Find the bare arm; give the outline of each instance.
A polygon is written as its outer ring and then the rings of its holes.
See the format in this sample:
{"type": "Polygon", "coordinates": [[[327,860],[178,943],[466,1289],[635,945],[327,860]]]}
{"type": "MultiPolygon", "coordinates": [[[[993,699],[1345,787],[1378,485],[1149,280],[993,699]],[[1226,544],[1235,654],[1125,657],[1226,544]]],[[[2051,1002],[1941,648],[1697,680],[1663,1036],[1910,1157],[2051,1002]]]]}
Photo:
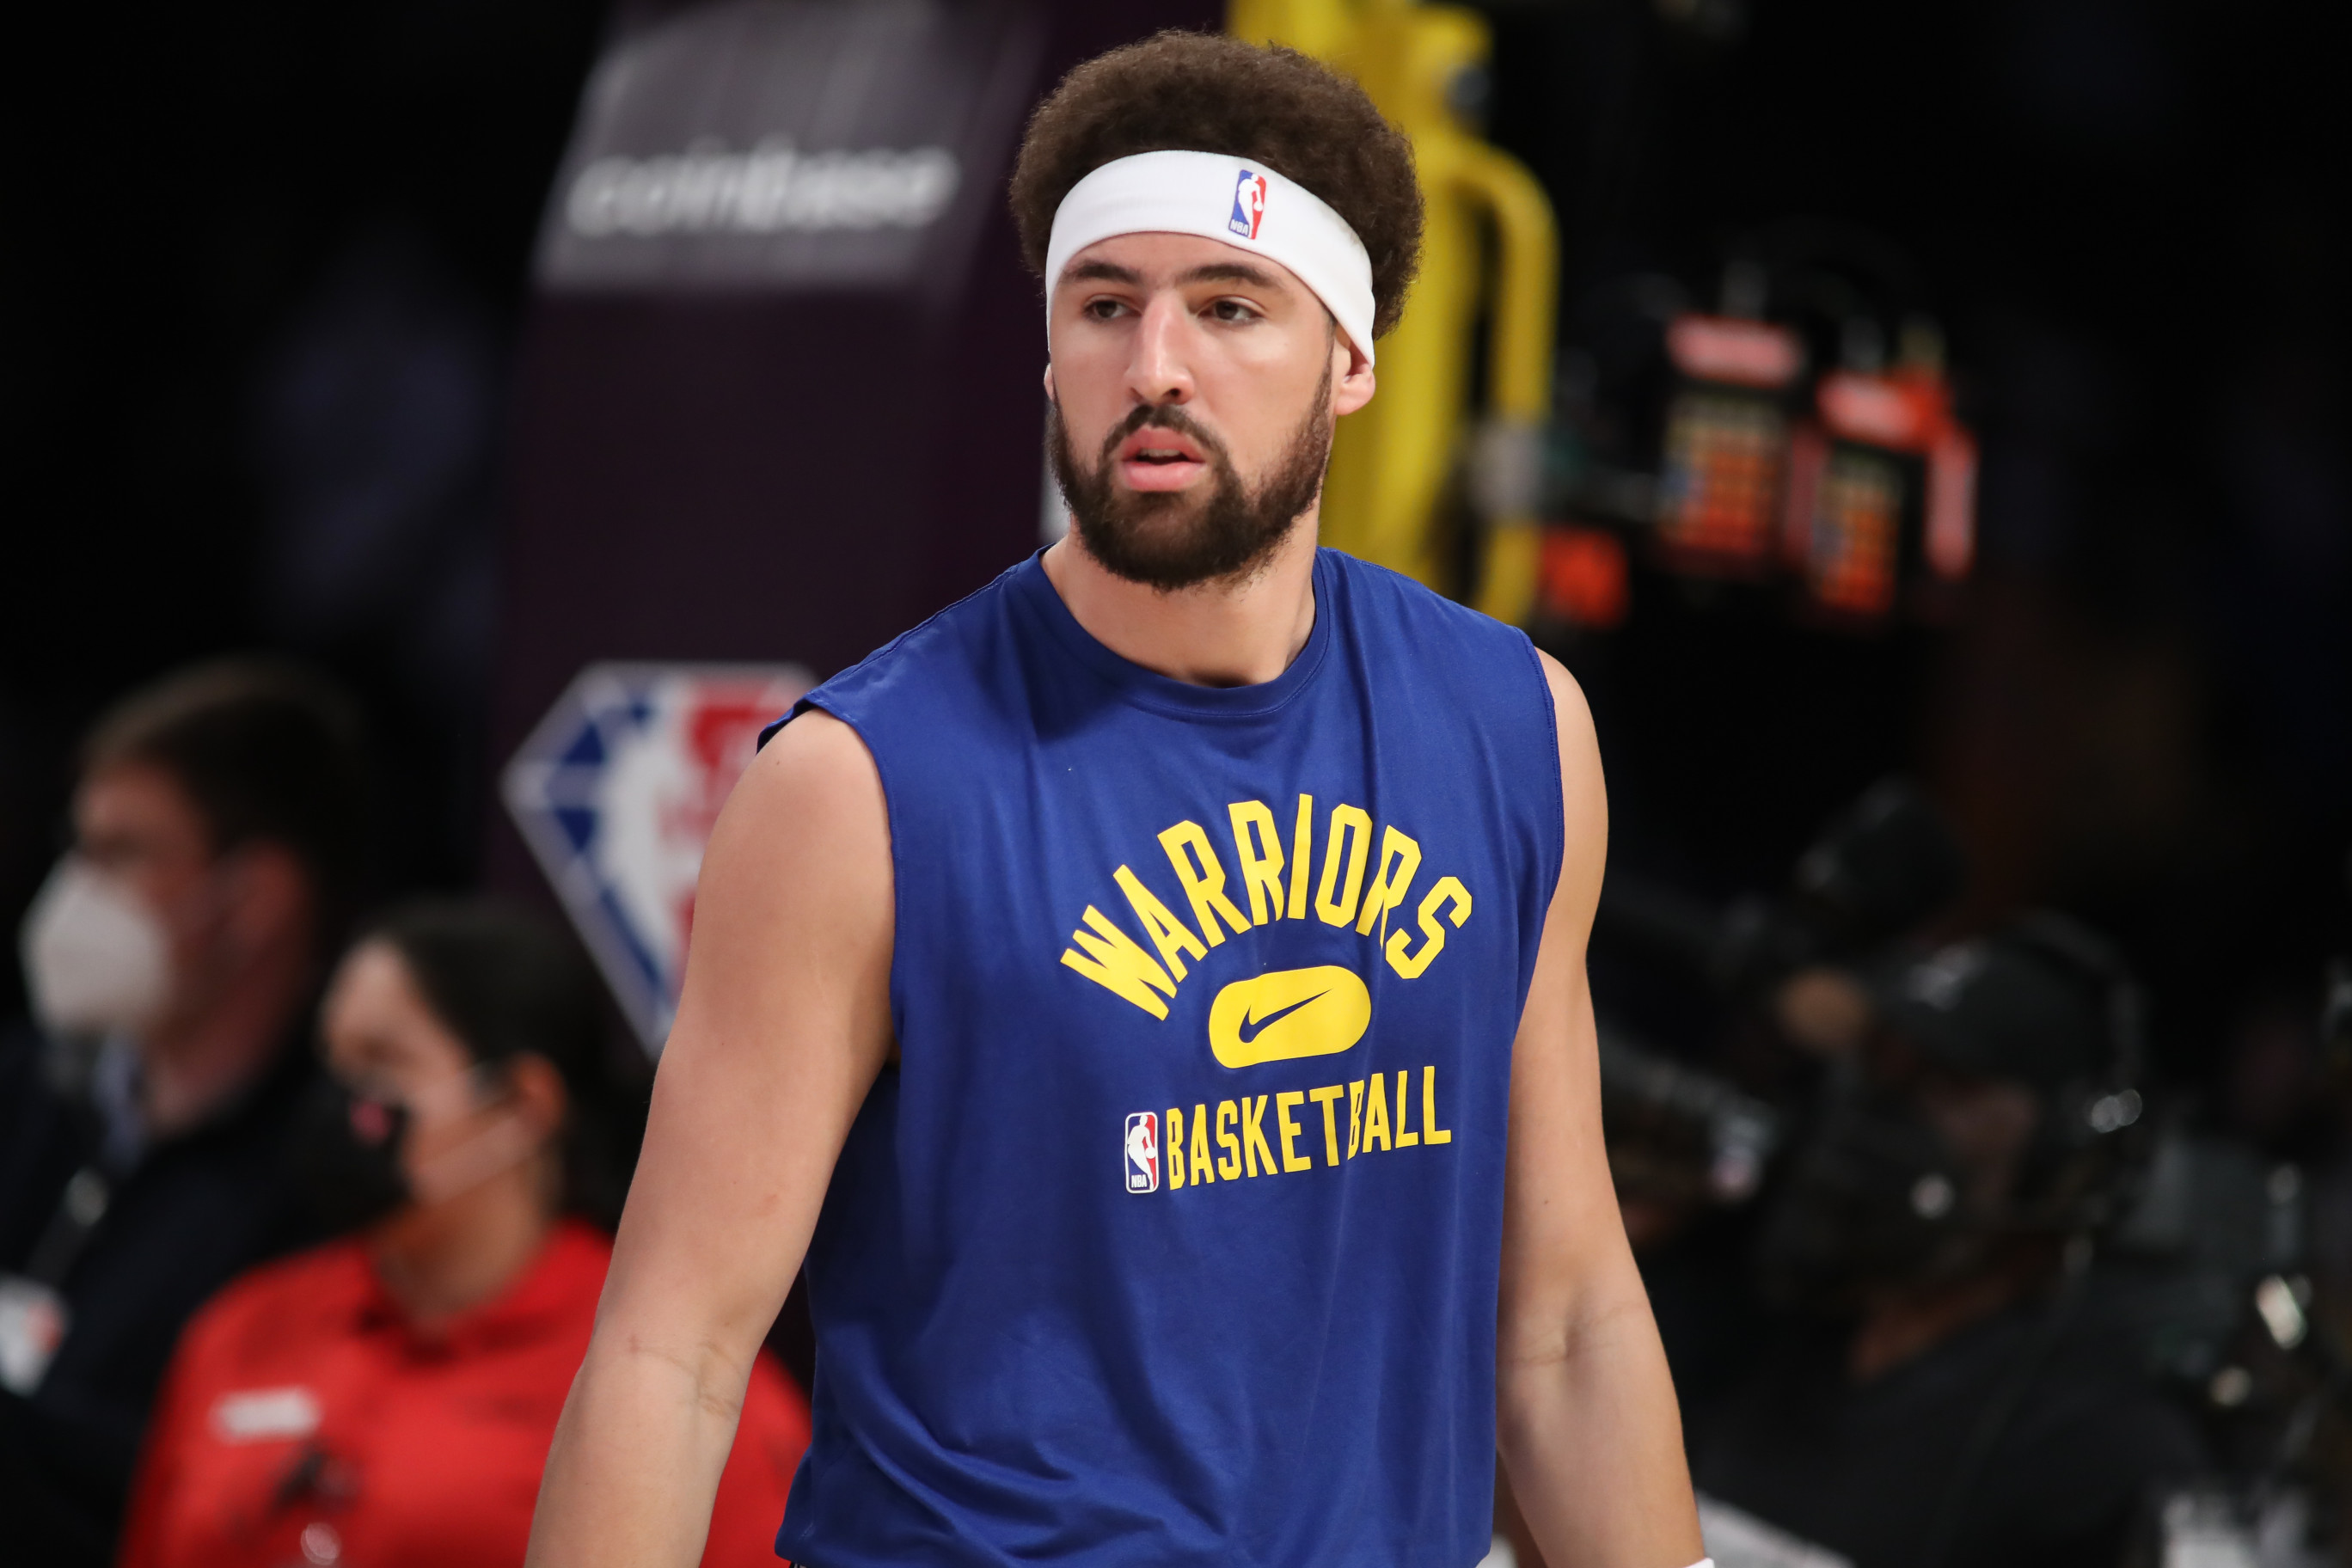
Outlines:
{"type": "Polygon", "coordinates": [[[1559,729],[1568,848],[1514,1052],[1497,1357],[1498,1440],[1517,1502],[1550,1568],[1685,1568],[1702,1555],[1673,1387],[1647,1300],[1617,1209],[1602,1142],[1595,1028],[1584,961],[1605,860],[1606,803],[1590,714],[1573,679],[1547,658],[1559,729]]]}
{"type": "Polygon", "coordinates": [[[801,1263],[845,1134],[891,1047],[887,987],[894,915],[888,832],[881,785],[870,757],[851,729],[827,715],[810,712],[782,731],[743,776],[715,828],[698,886],[692,946],[679,1011],[656,1076],[646,1142],[621,1225],[591,1344],[554,1436],[527,1558],[532,1568],[604,1564],[683,1568],[700,1559],[711,1507],[756,1352],[801,1263]]]}

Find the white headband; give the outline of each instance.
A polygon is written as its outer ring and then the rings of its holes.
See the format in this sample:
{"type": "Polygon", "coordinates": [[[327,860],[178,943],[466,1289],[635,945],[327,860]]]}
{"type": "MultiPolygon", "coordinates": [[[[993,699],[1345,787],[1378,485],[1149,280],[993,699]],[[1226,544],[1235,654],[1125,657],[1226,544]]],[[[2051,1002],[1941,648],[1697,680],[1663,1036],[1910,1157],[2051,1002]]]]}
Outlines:
{"type": "Polygon", "coordinates": [[[1200,236],[1257,253],[1286,268],[1321,300],[1369,363],[1372,360],[1374,305],[1370,258],[1359,235],[1323,201],[1290,179],[1249,160],[1196,152],[1163,151],[1129,156],[1097,167],[1072,188],[1057,208],[1049,242],[1045,275],[1049,294],[1073,256],[1100,240],[1130,233],[1162,232],[1200,236]]]}

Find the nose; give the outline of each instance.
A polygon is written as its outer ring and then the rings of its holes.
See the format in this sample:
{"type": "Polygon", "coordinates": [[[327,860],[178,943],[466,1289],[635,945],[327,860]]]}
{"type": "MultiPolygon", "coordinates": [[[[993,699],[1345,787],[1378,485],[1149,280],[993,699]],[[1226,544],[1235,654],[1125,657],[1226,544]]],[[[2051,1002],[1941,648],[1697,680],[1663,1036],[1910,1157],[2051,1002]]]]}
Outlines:
{"type": "Polygon", "coordinates": [[[1187,351],[1192,321],[1185,302],[1171,292],[1154,295],[1146,304],[1134,340],[1129,373],[1130,393],[1142,405],[1183,404],[1192,400],[1194,385],[1187,351]]]}

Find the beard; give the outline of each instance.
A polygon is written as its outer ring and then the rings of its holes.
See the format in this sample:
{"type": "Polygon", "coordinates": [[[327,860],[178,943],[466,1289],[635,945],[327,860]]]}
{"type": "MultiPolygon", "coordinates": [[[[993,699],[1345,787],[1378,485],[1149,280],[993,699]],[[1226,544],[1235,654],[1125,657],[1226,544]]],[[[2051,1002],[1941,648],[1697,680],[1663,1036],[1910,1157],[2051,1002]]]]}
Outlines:
{"type": "Polygon", "coordinates": [[[1048,445],[1051,462],[1081,544],[1107,572],[1165,593],[1213,581],[1246,577],[1260,568],[1318,497],[1334,433],[1329,404],[1331,374],[1328,360],[1322,379],[1302,421],[1259,486],[1244,487],[1224,446],[1178,405],[1138,406],[1106,436],[1093,468],[1080,469],[1055,404],[1048,403],[1048,445]],[[1123,491],[1115,483],[1112,457],[1121,442],[1144,428],[1163,428],[1184,435],[1200,446],[1212,474],[1206,495],[1123,491]]]}

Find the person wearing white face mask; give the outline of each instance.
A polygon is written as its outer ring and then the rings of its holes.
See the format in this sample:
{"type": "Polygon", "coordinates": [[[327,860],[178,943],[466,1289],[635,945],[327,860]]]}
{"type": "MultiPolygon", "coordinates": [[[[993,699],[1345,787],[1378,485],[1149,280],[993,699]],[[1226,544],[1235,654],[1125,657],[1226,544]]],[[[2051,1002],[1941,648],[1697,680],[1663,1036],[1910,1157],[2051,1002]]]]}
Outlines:
{"type": "Polygon", "coordinates": [[[302,672],[255,661],[224,661],[181,673],[124,700],[92,730],[73,800],[74,843],[25,916],[19,942],[37,1030],[0,1037],[0,1517],[31,1560],[68,1563],[109,1561],[146,1412],[182,1323],[208,1295],[240,1270],[312,1237],[284,1167],[288,1128],[315,1068],[299,1042],[352,901],[365,843],[364,790],[356,719],[337,691],[302,672]]]}
{"type": "MultiPolygon", "coordinates": [[[[184,1331],[152,1423],[118,1568],[352,1563],[376,1568],[509,1568],[522,1557],[537,1482],[559,1411],[591,1332],[644,1105],[642,1057],[607,1032],[586,956],[547,921],[492,903],[428,900],[391,911],[362,935],[328,985],[318,1034],[328,1076],[307,1106],[294,1150],[307,1195],[331,1218],[338,1239],[251,1271],[215,1296],[184,1331]]],[[[807,1407],[772,1355],[759,1355],[751,1373],[703,1568],[772,1565],[771,1531],[808,1437],[807,1407]]]]}

